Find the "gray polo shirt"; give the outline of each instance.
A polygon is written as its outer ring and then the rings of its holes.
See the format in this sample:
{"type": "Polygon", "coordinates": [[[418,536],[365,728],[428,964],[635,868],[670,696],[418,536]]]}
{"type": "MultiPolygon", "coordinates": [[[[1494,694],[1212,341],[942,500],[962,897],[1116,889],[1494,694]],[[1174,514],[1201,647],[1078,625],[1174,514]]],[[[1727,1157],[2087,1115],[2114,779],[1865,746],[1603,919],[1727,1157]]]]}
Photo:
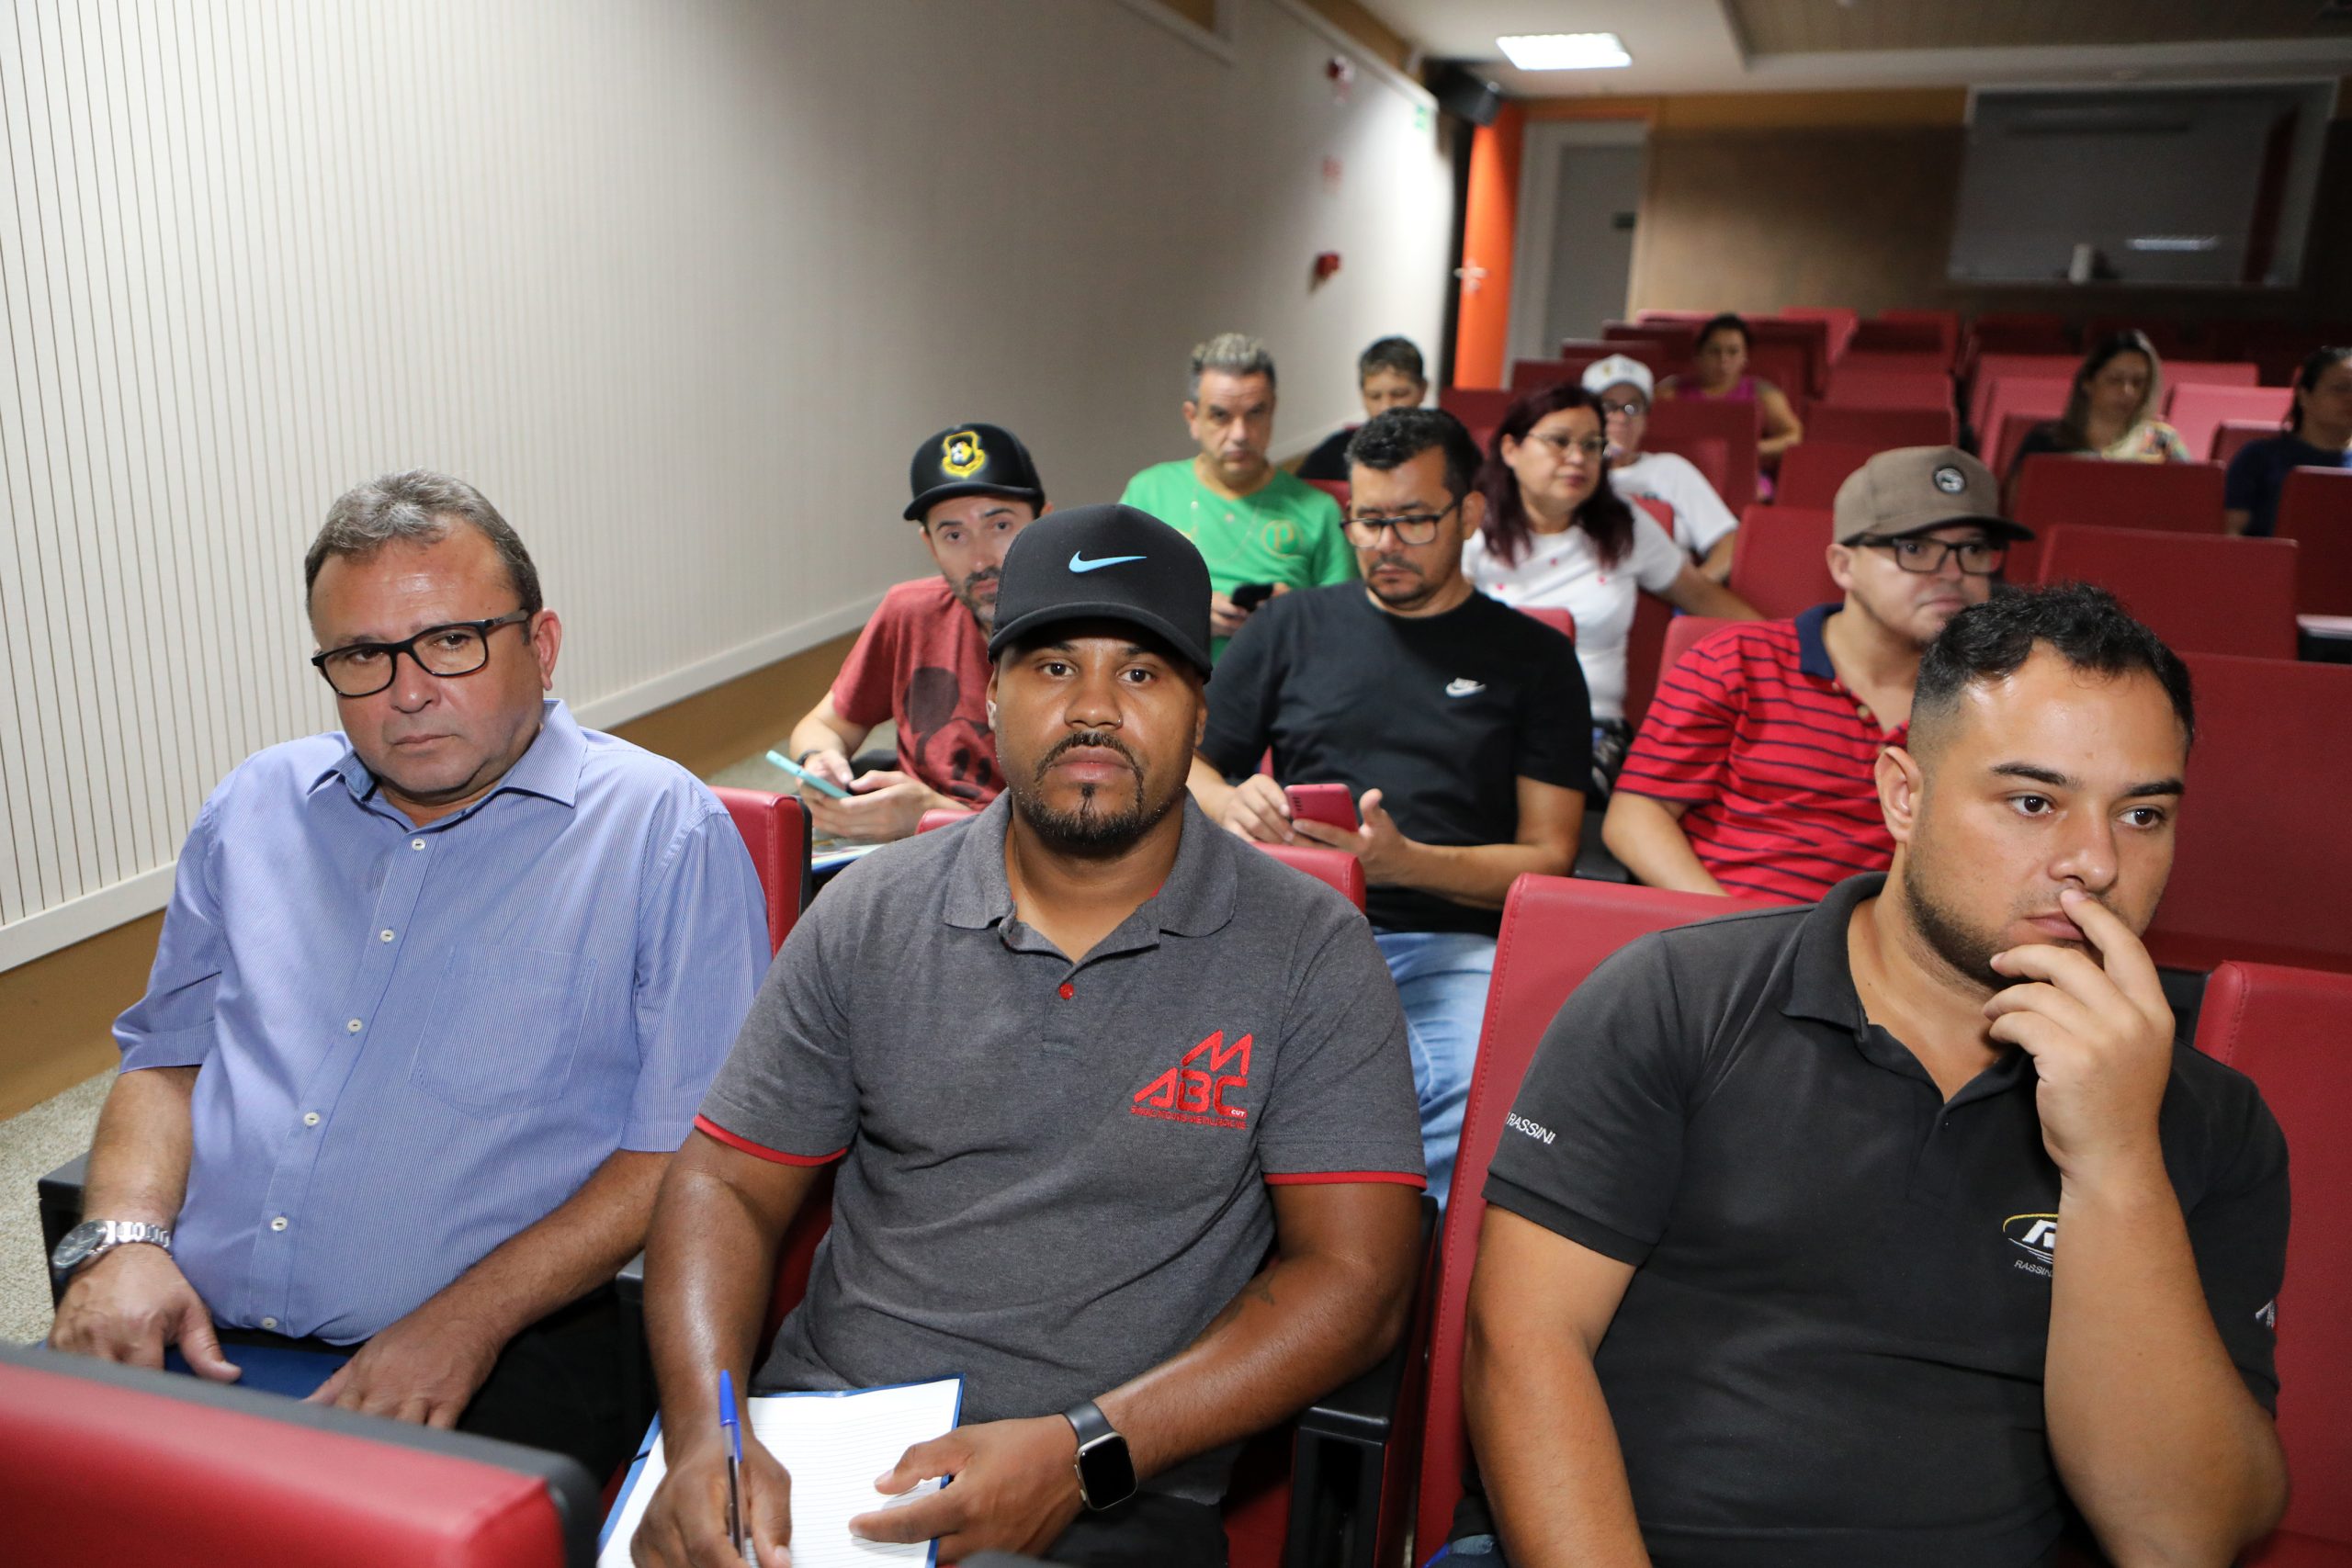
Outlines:
{"type": "MultiPolygon", "coordinates": [[[[763,1390],[872,1386],[962,1373],[967,1422],[1057,1413],[1168,1359],[1197,1337],[1265,1261],[1274,1233],[1269,1182],[1422,1179],[1418,1117],[1400,1004],[1364,919],[1338,894],[1217,829],[1186,799],[1179,854],[1164,886],[1077,964],[1015,918],[1002,856],[1011,801],[1001,797],[969,824],[886,847],[846,872],[795,926],[705,1103],[698,1127],[741,1149],[797,1164],[840,1157],[831,1228],[817,1255],[808,1295],[786,1319],[755,1385],[763,1390]]],[[[1152,1489],[1214,1502],[1231,1456],[1220,1450],[1156,1477],[1152,1489]]]]}

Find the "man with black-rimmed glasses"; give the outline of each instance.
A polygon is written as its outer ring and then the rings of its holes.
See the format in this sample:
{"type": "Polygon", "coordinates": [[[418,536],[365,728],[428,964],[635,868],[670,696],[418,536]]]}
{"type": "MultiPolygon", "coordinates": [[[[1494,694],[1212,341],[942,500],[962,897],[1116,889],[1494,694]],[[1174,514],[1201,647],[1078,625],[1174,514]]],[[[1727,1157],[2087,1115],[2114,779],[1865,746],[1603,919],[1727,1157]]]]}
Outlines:
{"type": "Polygon", "coordinates": [[[1998,515],[1998,485],[1983,463],[1954,447],[1914,447],[1878,453],[1843,483],[1835,500],[1827,569],[1845,595],[1788,620],[1744,623],[1704,637],[1663,677],[1623,769],[1603,825],[1605,844],[1646,886],[1810,904],[1848,875],[1886,869],[1894,848],[1877,804],[1873,774],[1880,750],[1905,743],[1920,654],[1959,611],[1986,600],[2010,542],[2034,536],[1998,515]]]}
{"type": "Polygon", "coordinates": [[[746,1012],[767,958],[763,906],[747,851],[717,799],[676,765],[578,725],[550,690],[562,632],[521,540],[484,497],[461,480],[422,471],[384,477],[337,500],[304,562],[310,619],[343,729],[266,749],[234,770],[204,805],[185,844],[147,994],[115,1027],[124,1055],[90,1155],[85,1215],[52,1263],[70,1274],[51,1343],[107,1359],[237,1378],[374,1414],[475,1431],[574,1454],[600,1476],[629,1452],[650,1411],[624,1371],[611,1278],[641,1243],[656,1186],[746,1012]]]}
{"type": "Polygon", "coordinates": [[[1204,810],[1231,831],[1263,841],[1324,844],[1358,857],[1369,884],[1368,913],[1406,1010],[1430,1192],[1443,1200],[1460,1134],[1505,895],[1521,873],[1565,874],[1574,860],[1590,775],[1590,706],[1573,644],[1557,631],[1477,592],[1460,570],[1463,548],[1486,518],[1476,444],[1451,413],[1418,409],[1385,412],[1359,429],[1349,446],[1351,501],[1346,529],[1364,581],[1293,592],[1272,600],[1237,634],[1209,687],[1208,721],[1190,784],[1204,810]],[[1357,825],[1344,828],[1295,815],[1283,785],[1344,784],[1357,825]],[[1271,750],[1272,775],[1254,771],[1271,750]]]}

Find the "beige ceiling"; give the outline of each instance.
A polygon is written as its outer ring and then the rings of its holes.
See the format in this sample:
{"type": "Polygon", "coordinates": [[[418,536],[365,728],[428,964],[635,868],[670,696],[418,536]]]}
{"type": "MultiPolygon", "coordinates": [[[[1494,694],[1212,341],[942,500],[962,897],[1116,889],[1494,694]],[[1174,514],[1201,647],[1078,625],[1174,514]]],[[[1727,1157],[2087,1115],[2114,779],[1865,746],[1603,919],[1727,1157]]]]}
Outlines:
{"type": "Polygon", "coordinates": [[[2347,22],[2319,22],[2320,0],[1724,0],[1724,6],[1751,56],[1897,50],[2149,44],[2346,35],[2347,22]]]}

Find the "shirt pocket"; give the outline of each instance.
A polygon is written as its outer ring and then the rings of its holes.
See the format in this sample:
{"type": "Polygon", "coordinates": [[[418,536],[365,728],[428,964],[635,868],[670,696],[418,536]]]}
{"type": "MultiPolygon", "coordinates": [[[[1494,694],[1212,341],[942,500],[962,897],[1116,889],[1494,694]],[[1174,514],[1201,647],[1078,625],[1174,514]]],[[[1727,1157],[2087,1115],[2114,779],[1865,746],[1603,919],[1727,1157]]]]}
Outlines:
{"type": "Polygon", "coordinates": [[[477,946],[453,952],[411,1068],[412,1085],[457,1110],[480,1118],[507,1114],[543,1105],[562,1092],[570,1078],[596,969],[594,958],[512,946],[477,946]]]}

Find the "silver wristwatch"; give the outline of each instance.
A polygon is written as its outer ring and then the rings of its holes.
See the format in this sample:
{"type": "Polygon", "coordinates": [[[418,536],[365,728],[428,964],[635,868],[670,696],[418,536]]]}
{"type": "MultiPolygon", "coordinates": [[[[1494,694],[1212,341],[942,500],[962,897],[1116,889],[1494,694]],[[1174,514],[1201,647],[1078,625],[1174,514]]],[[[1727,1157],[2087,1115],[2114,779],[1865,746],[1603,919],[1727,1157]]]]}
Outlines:
{"type": "Polygon", "coordinates": [[[51,1259],[51,1273],[61,1278],[117,1247],[136,1243],[152,1244],[170,1253],[172,1235],[170,1227],[137,1221],[85,1220],[70,1229],[61,1240],[51,1259]]]}

